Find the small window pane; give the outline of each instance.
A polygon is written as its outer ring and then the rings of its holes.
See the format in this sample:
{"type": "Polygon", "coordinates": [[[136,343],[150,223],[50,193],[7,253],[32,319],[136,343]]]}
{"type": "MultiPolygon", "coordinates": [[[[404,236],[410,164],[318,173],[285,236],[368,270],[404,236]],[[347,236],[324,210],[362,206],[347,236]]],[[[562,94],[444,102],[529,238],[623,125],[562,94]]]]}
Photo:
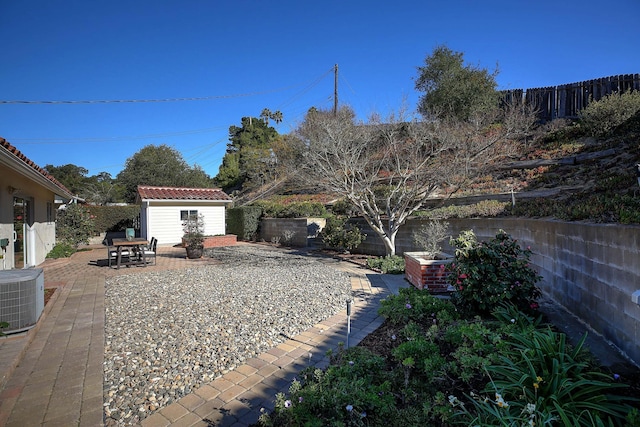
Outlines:
{"type": "Polygon", "coordinates": [[[187,220],[189,215],[189,211],[185,210],[181,210],[180,213],[180,219],[181,221],[185,221],[187,220]]]}

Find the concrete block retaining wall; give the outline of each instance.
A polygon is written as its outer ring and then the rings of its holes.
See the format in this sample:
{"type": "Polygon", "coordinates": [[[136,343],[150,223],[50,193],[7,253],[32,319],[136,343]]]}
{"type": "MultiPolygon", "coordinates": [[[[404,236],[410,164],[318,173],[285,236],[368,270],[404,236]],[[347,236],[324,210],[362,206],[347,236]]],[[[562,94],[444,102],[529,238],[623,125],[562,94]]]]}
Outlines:
{"type": "Polygon", "coordinates": [[[270,242],[273,240],[278,239],[280,243],[298,247],[306,247],[308,243],[308,238],[316,237],[326,224],[326,219],[322,218],[266,218],[261,220],[260,227],[260,238],[265,241],[270,242]]]}
{"type": "MultiPolygon", "coordinates": [[[[531,263],[543,278],[540,284],[541,289],[555,301],[566,308],[615,345],[636,363],[640,365],[640,306],[632,301],[631,295],[640,288],[640,227],[608,224],[590,224],[520,218],[502,218],[498,219],[449,219],[451,236],[456,236],[463,230],[472,229],[481,241],[490,239],[502,228],[524,247],[530,246],[533,252],[531,263]]],[[[413,219],[407,222],[399,231],[396,242],[397,254],[419,250],[413,242],[413,232],[418,230],[425,221],[413,219]]],[[[368,237],[358,248],[359,252],[384,256],[385,250],[382,242],[363,220],[357,218],[356,223],[368,237]]],[[[444,252],[454,253],[446,241],[442,246],[444,252]]]]}

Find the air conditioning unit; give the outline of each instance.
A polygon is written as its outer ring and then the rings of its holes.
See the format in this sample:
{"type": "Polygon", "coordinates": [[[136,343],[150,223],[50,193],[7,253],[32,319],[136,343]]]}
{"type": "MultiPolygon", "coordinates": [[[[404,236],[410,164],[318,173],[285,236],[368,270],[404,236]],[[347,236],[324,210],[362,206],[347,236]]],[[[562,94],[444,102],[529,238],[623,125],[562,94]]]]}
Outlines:
{"type": "Polygon", "coordinates": [[[4,270],[0,271],[0,322],[8,322],[10,326],[2,331],[7,334],[21,332],[29,329],[35,326],[44,309],[44,275],[42,269],[24,269],[20,270],[4,270]]]}

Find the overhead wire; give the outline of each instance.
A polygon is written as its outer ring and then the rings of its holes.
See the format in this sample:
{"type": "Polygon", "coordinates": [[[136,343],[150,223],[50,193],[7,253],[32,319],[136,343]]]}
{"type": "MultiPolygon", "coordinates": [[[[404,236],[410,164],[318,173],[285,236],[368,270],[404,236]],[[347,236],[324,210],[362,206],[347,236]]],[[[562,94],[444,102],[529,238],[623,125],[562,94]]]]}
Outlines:
{"type": "Polygon", "coordinates": [[[261,95],[285,91],[300,86],[301,84],[265,91],[247,93],[241,94],[219,95],[200,97],[187,97],[175,98],[153,99],[130,99],[108,100],[0,100],[0,104],[99,104],[122,103],[152,103],[171,102],[194,101],[202,101],[218,99],[226,99],[261,95]]]}
{"type": "Polygon", "coordinates": [[[35,144],[33,145],[50,144],[75,144],[97,142],[111,142],[135,140],[146,139],[151,139],[171,137],[205,133],[217,131],[225,127],[214,127],[210,128],[182,131],[161,133],[131,136],[101,137],[71,138],[12,138],[12,141],[16,141],[26,145],[35,144]]]}
{"type": "MultiPolygon", "coordinates": [[[[300,90],[279,105],[277,109],[283,109],[293,104],[307,94],[335,70],[333,66],[312,81],[271,90],[239,94],[221,95],[198,97],[189,97],[154,99],[129,99],[107,100],[0,100],[0,104],[25,104],[29,105],[42,104],[50,105],[63,104],[104,104],[127,103],[148,103],[171,102],[200,101],[256,96],[284,91],[303,86],[300,90]]],[[[70,138],[27,138],[23,139],[17,138],[11,139],[22,144],[77,144],[99,142],[113,142],[174,137],[188,135],[218,131],[227,127],[220,126],[210,128],[130,136],[102,137],[70,138]]],[[[330,104],[333,99],[333,95],[316,101],[318,105],[313,104],[303,107],[290,116],[289,122],[292,116],[303,117],[311,106],[323,107],[330,104]]],[[[195,147],[193,149],[201,149],[189,157],[189,161],[200,156],[226,139],[222,138],[211,144],[195,147]]],[[[217,159],[203,164],[207,165],[220,161],[217,159]]]]}
{"type": "MultiPolygon", "coordinates": [[[[111,142],[146,139],[164,138],[216,131],[227,127],[219,126],[219,127],[173,132],[160,133],[132,136],[100,137],[70,138],[14,138],[11,140],[25,144],[75,144],[97,142],[111,142]]],[[[111,100],[61,100],[46,101],[0,100],[0,104],[88,104],[121,103],[173,102],[207,100],[240,97],[244,97],[277,92],[287,90],[304,85],[304,83],[281,88],[265,91],[244,94],[183,98],[111,100]]],[[[301,91],[298,92],[282,104],[282,108],[289,105],[319,84],[333,69],[332,66],[320,76],[306,84],[301,91]]]]}

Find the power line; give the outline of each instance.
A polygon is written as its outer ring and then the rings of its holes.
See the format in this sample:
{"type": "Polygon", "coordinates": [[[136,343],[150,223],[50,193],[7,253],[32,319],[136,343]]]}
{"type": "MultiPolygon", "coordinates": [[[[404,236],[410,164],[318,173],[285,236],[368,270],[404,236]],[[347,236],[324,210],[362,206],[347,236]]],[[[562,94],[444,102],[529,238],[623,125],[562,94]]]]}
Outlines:
{"type": "Polygon", "coordinates": [[[54,144],[73,144],[97,142],[109,142],[124,141],[146,139],[164,138],[212,132],[227,129],[224,127],[213,127],[215,128],[210,128],[163,133],[132,136],[100,137],[72,138],[30,138],[26,139],[16,138],[12,138],[12,141],[16,141],[22,144],[27,145],[31,144],[35,145],[54,144]]]}
{"type": "MultiPolygon", "coordinates": [[[[195,101],[202,101],[218,99],[225,99],[247,97],[274,93],[289,90],[309,83],[301,83],[296,85],[270,90],[246,93],[240,94],[220,95],[201,97],[188,97],[174,98],[152,99],[131,99],[109,100],[0,100],[0,104],[85,104],[100,104],[123,103],[157,103],[172,102],[195,101]]],[[[317,81],[322,79],[326,73],[319,78],[311,82],[313,86],[317,81]]]]}
{"type": "Polygon", "coordinates": [[[202,97],[178,98],[152,99],[140,99],[118,100],[37,100],[33,101],[23,100],[0,100],[0,104],[100,104],[123,103],[159,103],[170,102],[193,101],[202,101],[218,99],[224,99],[246,97],[267,94],[291,89],[298,85],[294,86],[267,91],[242,94],[223,95],[202,97]]]}

